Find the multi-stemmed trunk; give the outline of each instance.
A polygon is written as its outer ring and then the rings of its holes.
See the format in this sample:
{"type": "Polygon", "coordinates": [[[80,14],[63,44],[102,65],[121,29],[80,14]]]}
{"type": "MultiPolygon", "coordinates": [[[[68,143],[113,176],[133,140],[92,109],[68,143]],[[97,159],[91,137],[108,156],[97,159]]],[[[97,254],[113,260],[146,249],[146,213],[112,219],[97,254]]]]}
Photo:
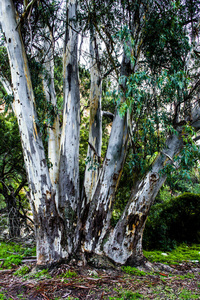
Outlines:
{"type": "MultiPolygon", "coordinates": [[[[130,199],[117,225],[111,230],[110,223],[115,195],[124,165],[128,140],[127,115],[122,116],[116,111],[109,140],[108,149],[101,167],[101,76],[98,61],[96,44],[94,43],[95,35],[91,38],[91,84],[90,107],[90,128],[88,152],[89,163],[86,168],[83,197],[80,197],[79,188],[79,150],[80,100],[77,55],[78,39],[77,0],[67,0],[67,14],[63,64],[64,68],[64,102],[62,131],[59,139],[60,130],[58,118],[54,117],[54,124],[49,130],[49,158],[53,168],[49,170],[42,141],[37,124],[37,117],[27,59],[20,32],[20,26],[17,26],[14,6],[12,0],[0,0],[0,21],[5,37],[10,63],[14,98],[13,107],[18,121],[30,190],[30,201],[33,213],[37,246],[37,264],[44,264],[68,258],[81,252],[104,254],[118,264],[134,264],[143,261],[142,248],[142,237],[146,219],[150,208],[159,190],[167,177],[160,172],[166,163],[173,163],[173,156],[179,152],[183,144],[181,134],[169,137],[166,143],[166,149],[159,155],[148,174],[133,189],[130,199]]],[[[56,107],[56,100],[54,84],[53,38],[49,30],[51,44],[44,66],[48,76],[43,80],[47,99],[52,105],[56,107]]],[[[125,52],[121,66],[121,75],[125,77],[130,75],[137,66],[132,66],[129,58],[125,52]]],[[[196,110],[196,121],[193,125],[198,127],[199,110],[196,110]]],[[[126,91],[126,86],[120,86],[121,92],[126,91]]],[[[120,101],[124,101],[123,95],[120,101]]]]}

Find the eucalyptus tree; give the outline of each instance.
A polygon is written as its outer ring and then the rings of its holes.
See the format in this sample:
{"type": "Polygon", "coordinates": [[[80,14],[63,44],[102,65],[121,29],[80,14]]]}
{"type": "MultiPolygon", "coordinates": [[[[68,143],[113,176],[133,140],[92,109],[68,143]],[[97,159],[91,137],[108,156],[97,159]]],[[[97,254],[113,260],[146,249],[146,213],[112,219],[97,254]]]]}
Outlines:
{"type": "Polygon", "coordinates": [[[84,1],[70,0],[61,5],[55,1],[28,1],[28,5],[20,1],[2,0],[0,4],[1,25],[9,58],[12,81],[11,87],[14,97],[13,108],[17,117],[30,190],[30,201],[34,217],[37,248],[37,264],[49,263],[63,259],[69,259],[73,256],[85,258],[94,253],[105,255],[117,263],[124,264],[142,262],[142,235],[149,209],[155,197],[166,178],[166,174],[174,166],[178,166],[181,159],[187,165],[186,154],[191,151],[179,154],[185,142],[198,156],[198,150],[192,141],[193,127],[199,128],[198,120],[200,111],[196,101],[199,82],[195,77],[189,82],[191,64],[188,60],[195,62],[196,36],[192,38],[193,44],[188,43],[187,35],[192,23],[192,33],[198,24],[197,8],[191,11],[187,3],[163,1],[84,1]],[[88,150],[88,159],[82,193],[80,192],[79,169],[80,105],[80,93],[78,71],[78,39],[81,31],[90,33],[90,71],[91,75],[90,98],[90,120],[88,150]],[[142,161],[146,167],[142,169],[144,177],[139,176],[133,187],[130,199],[115,228],[111,228],[110,224],[115,196],[125,161],[128,143],[132,145],[135,170],[141,171],[142,161]],[[116,101],[116,108],[106,154],[102,162],[101,154],[102,140],[102,114],[101,110],[102,92],[102,81],[107,75],[114,76],[112,82],[117,84],[117,88],[113,93],[113,97],[116,101]],[[42,63],[41,75],[44,91],[41,99],[45,99],[54,113],[51,123],[47,124],[47,134],[49,150],[47,154],[39,125],[40,114],[37,106],[41,104],[34,95],[33,79],[30,75],[29,67],[34,59],[42,63]],[[56,37],[57,31],[64,44],[63,57],[63,114],[59,121],[55,82],[55,65],[56,37]],[[182,12],[188,8],[187,19],[182,19],[182,12]],[[64,22],[60,24],[62,17],[64,11],[64,22]],[[152,42],[151,32],[156,37],[152,42]],[[31,31],[27,35],[27,27],[31,31]]]}
{"type": "Polygon", "coordinates": [[[148,20],[145,26],[142,45],[144,66],[129,77],[127,85],[126,102],[121,107],[122,114],[129,107],[135,124],[132,133],[134,164],[141,164],[143,151],[146,167],[143,173],[143,178],[135,183],[130,198],[122,215],[116,226],[108,236],[108,240],[104,246],[104,252],[115,261],[128,264],[139,263],[143,260],[142,249],[142,236],[149,209],[160,188],[165,181],[167,174],[180,167],[191,167],[191,164],[197,162],[199,155],[199,149],[192,140],[192,136],[199,127],[198,123],[199,115],[198,92],[200,83],[196,76],[189,82],[192,76],[191,61],[191,55],[193,55],[193,67],[195,60],[197,64],[196,75],[199,74],[199,63],[197,55],[194,55],[198,40],[192,39],[192,44],[189,43],[189,33],[193,36],[188,25],[192,20],[198,26],[199,9],[195,9],[195,3],[188,8],[188,4],[177,2],[173,4],[167,2],[156,4],[156,10],[149,11],[148,20]],[[185,11],[191,11],[190,17],[182,17],[181,12],[185,11]],[[143,139],[143,148],[138,142],[138,136],[143,139]],[[159,153],[152,162],[152,156],[155,151],[159,153]],[[151,167],[148,172],[149,155],[151,159],[151,167]],[[140,153],[136,152],[139,147],[140,153]],[[141,161],[137,160],[138,155],[141,161]]]}

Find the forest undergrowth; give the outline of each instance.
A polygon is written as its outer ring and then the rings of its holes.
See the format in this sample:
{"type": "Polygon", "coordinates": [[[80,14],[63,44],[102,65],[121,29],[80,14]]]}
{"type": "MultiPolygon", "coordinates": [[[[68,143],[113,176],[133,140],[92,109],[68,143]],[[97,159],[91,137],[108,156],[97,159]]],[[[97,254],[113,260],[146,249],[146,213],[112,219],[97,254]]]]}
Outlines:
{"type": "Polygon", "coordinates": [[[200,245],[196,244],[190,245],[183,244],[173,250],[168,252],[156,251],[144,251],[144,255],[149,260],[145,267],[119,266],[115,266],[98,256],[85,265],[80,261],[73,261],[48,268],[45,266],[39,268],[36,266],[35,253],[35,247],[7,242],[1,242],[0,249],[1,268],[0,271],[0,300],[22,299],[25,300],[58,300],[65,299],[69,300],[76,299],[103,299],[114,300],[149,299],[200,299],[200,245]]]}

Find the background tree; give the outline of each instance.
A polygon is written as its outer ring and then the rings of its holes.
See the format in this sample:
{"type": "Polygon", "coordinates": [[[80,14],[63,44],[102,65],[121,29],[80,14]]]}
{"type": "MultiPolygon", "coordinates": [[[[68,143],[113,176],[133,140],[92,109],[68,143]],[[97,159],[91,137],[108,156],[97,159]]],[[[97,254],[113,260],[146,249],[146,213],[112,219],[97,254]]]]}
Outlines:
{"type": "Polygon", "coordinates": [[[21,228],[24,227],[29,230],[32,229],[28,227],[27,222],[28,217],[27,214],[27,210],[29,207],[24,188],[27,188],[27,184],[26,173],[24,167],[23,157],[18,129],[17,122],[14,116],[10,114],[4,115],[0,114],[0,132],[1,136],[0,155],[0,193],[2,197],[1,201],[5,202],[6,212],[8,217],[8,221],[9,237],[12,238],[16,237],[20,237],[21,233],[21,228]]]}

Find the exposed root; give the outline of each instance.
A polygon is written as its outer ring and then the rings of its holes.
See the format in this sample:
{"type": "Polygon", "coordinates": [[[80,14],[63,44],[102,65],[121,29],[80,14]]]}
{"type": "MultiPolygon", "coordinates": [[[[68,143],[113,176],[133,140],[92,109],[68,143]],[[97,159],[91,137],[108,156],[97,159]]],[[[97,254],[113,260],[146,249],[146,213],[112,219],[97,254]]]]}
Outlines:
{"type": "Polygon", "coordinates": [[[101,269],[116,269],[117,267],[109,258],[103,255],[92,254],[91,256],[91,254],[87,257],[87,261],[88,265],[89,265],[96,268],[101,269]]]}
{"type": "Polygon", "coordinates": [[[139,266],[138,267],[139,270],[142,270],[147,272],[151,271],[156,272],[162,272],[176,274],[180,272],[176,269],[167,265],[160,263],[152,263],[148,261],[144,261],[143,264],[142,264],[139,266]]]}

